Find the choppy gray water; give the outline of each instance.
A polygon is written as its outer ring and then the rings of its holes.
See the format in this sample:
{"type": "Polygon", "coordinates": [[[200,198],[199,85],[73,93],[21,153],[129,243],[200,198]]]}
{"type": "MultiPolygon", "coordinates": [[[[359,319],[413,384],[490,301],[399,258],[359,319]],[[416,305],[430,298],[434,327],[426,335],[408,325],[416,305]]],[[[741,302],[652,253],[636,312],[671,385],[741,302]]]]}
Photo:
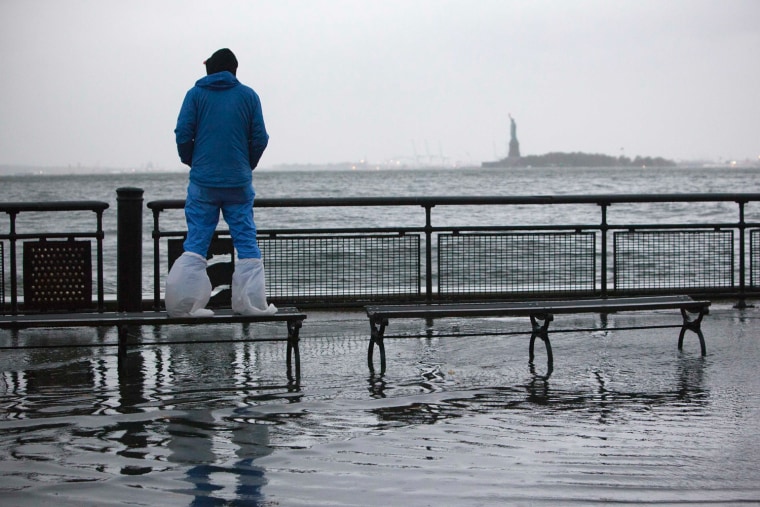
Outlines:
{"type": "MultiPolygon", "coordinates": [[[[301,333],[302,379],[298,384],[286,380],[284,343],[242,341],[284,335],[283,324],[142,328],[139,339],[152,344],[130,348],[125,363],[118,364],[114,330],[28,330],[15,334],[0,330],[0,345],[35,345],[56,347],[1,351],[0,360],[0,505],[117,505],[414,506],[646,504],[760,504],[760,375],[760,308],[735,309],[730,302],[717,302],[703,323],[709,355],[701,358],[695,337],[688,335],[683,352],[676,350],[678,328],[681,317],[672,311],[558,317],[552,325],[555,366],[548,379],[527,365],[527,319],[450,319],[437,321],[432,329],[420,321],[391,321],[387,343],[389,367],[384,376],[370,376],[365,360],[370,327],[363,313],[310,312],[301,333]],[[216,343],[191,343],[211,338],[235,340],[216,343]]],[[[381,173],[258,173],[257,195],[269,197],[318,195],[471,195],[577,193],[758,191],[758,171],[714,172],[702,170],[677,170],[654,179],[638,172],[578,171],[571,177],[549,169],[539,173],[486,171],[478,177],[461,171],[400,173],[391,178],[381,173]]],[[[115,202],[115,187],[145,187],[147,200],[183,197],[184,175],[121,175],[105,177],[3,178],[0,201],[92,199],[115,202]]],[[[699,220],[714,220],[721,209],[702,209],[699,220]]],[[[260,221],[300,219],[260,214],[260,221]]],[[[378,216],[379,223],[404,217],[378,216]]],[[[320,220],[345,220],[345,216],[326,216],[320,220]]]]}
{"type": "MultiPolygon", "coordinates": [[[[760,192],[760,170],[756,168],[671,168],[667,169],[599,168],[472,169],[468,168],[370,171],[257,171],[253,180],[258,198],[327,197],[492,195],[503,196],[618,194],[760,192]]],[[[116,293],[116,188],[136,187],[144,189],[144,202],[166,199],[184,199],[187,182],[187,173],[124,173],[106,175],[0,176],[0,202],[68,200],[95,200],[111,203],[104,217],[105,240],[104,244],[105,294],[116,293]]],[[[262,208],[255,210],[258,229],[291,228],[345,227],[350,224],[363,227],[425,226],[424,209],[418,206],[395,207],[293,208],[262,208]]],[[[560,223],[567,224],[600,224],[600,213],[597,205],[556,205],[550,206],[438,206],[432,211],[432,224],[438,226],[523,225],[560,223]]],[[[662,223],[675,220],[683,222],[737,222],[739,208],[733,203],[706,203],[617,204],[608,210],[608,223],[640,223],[642,217],[649,223],[662,223]]],[[[50,214],[23,213],[18,216],[17,232],[39,232],[50,229],[50,214]]],[[[94,212],[80,212],[66,215],[66,230],[95,230],[94,212]]],[[[185,230],[184,217],[181,210],[168,210],[161,215],[161,230],[185,230]]],[[[143,217],[143,253],[147,263],[152,261],[152,216],[146,207],[143,217]]],[[[760,203],[748,203],[744,218],[749,222],[760,222],[760,203]]],[[[150,298],[153,272],[147,267],[142,273],[145,296],[150,298]]]]}

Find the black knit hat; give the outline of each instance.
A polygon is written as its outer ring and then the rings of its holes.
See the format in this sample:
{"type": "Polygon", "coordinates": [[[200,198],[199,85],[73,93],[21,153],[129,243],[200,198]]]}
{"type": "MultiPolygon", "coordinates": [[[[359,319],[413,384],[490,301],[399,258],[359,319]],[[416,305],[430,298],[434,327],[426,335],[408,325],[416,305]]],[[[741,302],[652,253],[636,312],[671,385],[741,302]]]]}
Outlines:
{"type": "Polygon", "coordinates": [[[209,75],[224,71],[229,71],[234,75],[238,66],[238,62],[233,52],[230,49],[225,48],[215,51],[204,63],[206,67],[207,75],[209,75]]]}

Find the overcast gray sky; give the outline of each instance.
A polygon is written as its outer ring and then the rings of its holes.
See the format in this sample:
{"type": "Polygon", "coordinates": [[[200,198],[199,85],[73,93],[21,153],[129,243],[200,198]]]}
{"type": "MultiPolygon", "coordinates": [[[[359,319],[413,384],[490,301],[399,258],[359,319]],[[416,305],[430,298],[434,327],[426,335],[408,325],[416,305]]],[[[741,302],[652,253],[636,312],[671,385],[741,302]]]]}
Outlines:
{"type": "Polygon", "coordinates": [[[1,0],[0,13],[0,164],[59,166],[141,167],[148,163],[164,168],[180,167],[172,133],[184,94],[206,72],[202,62],[216,49],[229,46],[239,58],[238,78],[260,94],[271,142],[260,164],[265,167],[286,163],[329,163],[365,159],[378,164],[397,157],[408,163],[430,157],[471,164],[506,156],[510,113],[516,118],[522,155],[566,151],[666,157],[676,159],[754,159],[760,155],[760,0],[261,0],[257,1],[133,0],[1,0]]]}

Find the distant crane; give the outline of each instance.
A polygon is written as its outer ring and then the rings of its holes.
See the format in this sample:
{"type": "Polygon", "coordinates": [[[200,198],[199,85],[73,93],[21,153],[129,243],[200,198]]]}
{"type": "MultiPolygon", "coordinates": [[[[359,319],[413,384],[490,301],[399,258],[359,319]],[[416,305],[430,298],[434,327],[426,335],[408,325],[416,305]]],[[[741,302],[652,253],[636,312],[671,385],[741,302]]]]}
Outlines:
{"type": "Polygon", "coordinates": [[[414,140],[411,140],[412,144],[414,160],[415,165],[419,166],[420,164],[420,158],[418,154],[416,149],[416,145],[414,140]]]}

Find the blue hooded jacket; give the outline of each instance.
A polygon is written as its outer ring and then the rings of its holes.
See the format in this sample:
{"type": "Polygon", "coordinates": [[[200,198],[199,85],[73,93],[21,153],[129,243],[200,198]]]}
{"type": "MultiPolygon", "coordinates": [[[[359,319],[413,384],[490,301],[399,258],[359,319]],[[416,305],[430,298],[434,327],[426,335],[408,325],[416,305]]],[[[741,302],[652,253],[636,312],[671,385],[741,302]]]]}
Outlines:
{"type": "Polygon", "coordinates": [[[191,167],[189,178],[191,182],[206,187],[227,188],[248,186],[252,184],[252,171],[256,166],[268,143],[269,136],[266,131],[259,97],[254,90],[240,83],[231,72],[225,71],[205,76],[197,81],[194,87],[187,92],[180,111],[175,132],[177,146],[181,161],[191,167]]]}

